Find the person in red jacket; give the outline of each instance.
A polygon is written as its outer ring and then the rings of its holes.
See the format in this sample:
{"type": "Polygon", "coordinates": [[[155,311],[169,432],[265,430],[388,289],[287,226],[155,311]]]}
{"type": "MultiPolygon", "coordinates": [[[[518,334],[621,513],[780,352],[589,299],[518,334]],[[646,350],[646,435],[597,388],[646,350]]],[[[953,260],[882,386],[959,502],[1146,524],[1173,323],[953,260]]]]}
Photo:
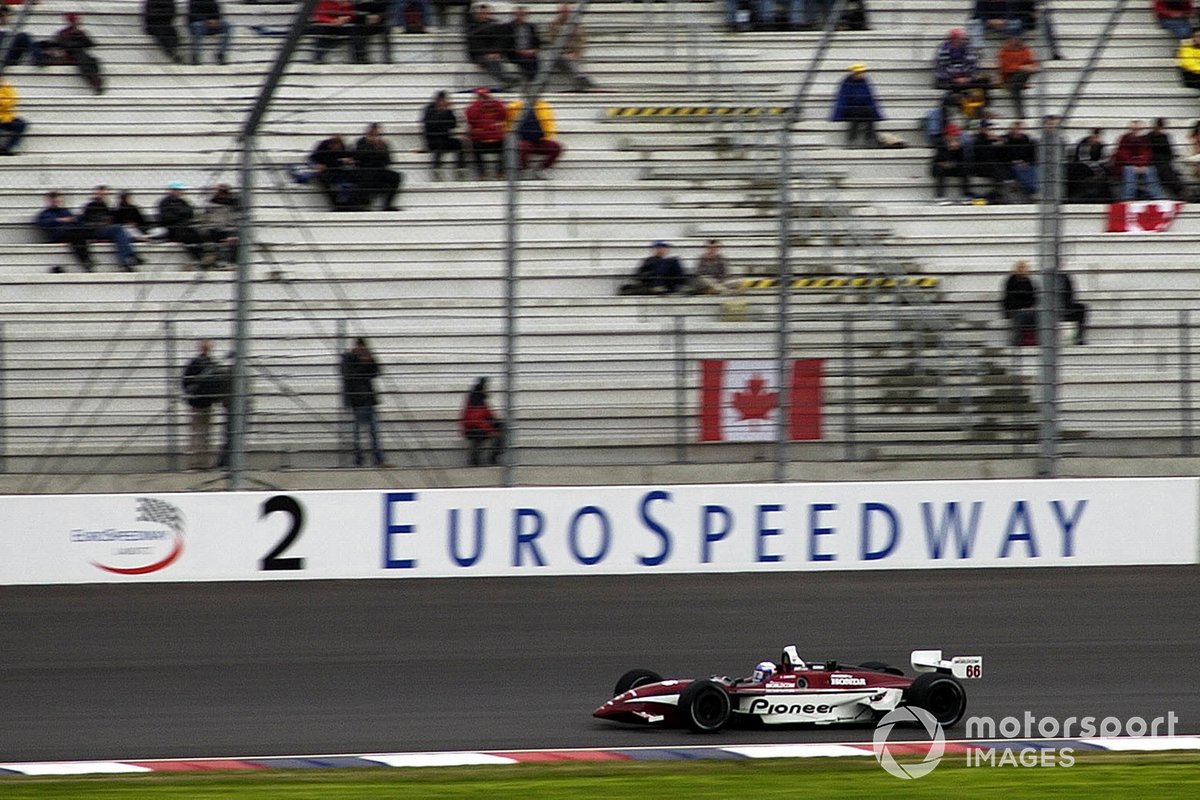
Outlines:
{"type": "Polygon", "coordinates": [[[1193,0],[1154,0],[1153,9],[1159,26],[1170,33],[1175,39],[1185,39],[1190,37],[1193,30],[1192,19],[1195,13],[1193,0]]]}
{"type": "Polygon", "coordinates": [[[468,105],[465,111],[469,135],[472,145],[474,164],[477,177],[482,180],[485,176],[485,155],[495,163],[495,177],[500,177],[504,171],[504,137],[507,124],[507,110],[503,102],[494,98],[488,88],[481,87],[476,90],[476,99],[468,105]]]}
{"type": "Polygon", "coordinates": [[[1122,180],[1123,187],[1121,200],[1126,201],[1135,199],[1139,178],[1145,181],[1147,194],[1153,199],[1162,199],[1163,194],[1156,170],[1152,163],[1153,156],[1149,137],[1145,131],[1141,120],[1134,120],[1130,122],[1128,131],[1120,137],[1111,161],[1114,173],[1122,180]]]}
{"type": "Polygon", "coordinates": [[[487,404],[487,378],[481,376],[468,393],[461,412],[459,422],[462,435],[469,443],[469,465],[478,467],[481,463],[482,450],[485,444],[489,445],[488,464],[497,465],[503,445],[503,424],[495,415],[487,404]]]}
{"type": "Polygon", "coordinates": [[[340,42],[349,42],[355,60],[364,61],[365,43],[362,39],[362,31],[356,23],[356,12],[354,4],[349,0],[318,0],[309,21],[308,32],[315,37],[313,63],[323,63],[329,51],[337,47],[340,42]]]}

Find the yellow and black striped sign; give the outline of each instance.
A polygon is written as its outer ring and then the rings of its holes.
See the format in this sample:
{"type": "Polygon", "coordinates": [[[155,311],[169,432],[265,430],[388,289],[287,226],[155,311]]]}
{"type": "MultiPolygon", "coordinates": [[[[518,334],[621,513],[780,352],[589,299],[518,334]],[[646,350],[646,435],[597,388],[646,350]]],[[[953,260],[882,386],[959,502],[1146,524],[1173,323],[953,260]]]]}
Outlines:
{"type": "Polygon", "coordinates": [[[606,116],[610,118],[653,118],[740,117],[778,116],[786,113],[787,108],[780,106],[707,106],[644,106],[610,107],[606,109],[606,116]]]}
{"type": "MultiPolygon", "coordinates": [[[[929,289],[936,288],[940,282],[940,278],[928,276],[907,276],[900,279],[886,276],[859,276],[855,277],[837,276],[815,276],[813,277],[797,277],[792,280],[792,289],[884,289],[907,288],[929,289]]],[[[741,287],[743,291],[776,289],[780,279],[767,277],[762,278],[745,278],[741,280],[741,287]]]]}

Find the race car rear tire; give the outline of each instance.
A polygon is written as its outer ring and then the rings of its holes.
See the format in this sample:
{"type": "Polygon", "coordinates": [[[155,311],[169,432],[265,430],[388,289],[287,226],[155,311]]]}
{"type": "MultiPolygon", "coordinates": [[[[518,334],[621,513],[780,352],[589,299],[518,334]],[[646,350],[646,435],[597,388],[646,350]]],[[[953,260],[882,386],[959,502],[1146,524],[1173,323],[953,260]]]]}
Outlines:
{"type": "Polygon", "coordinates": [[[679,710],[687,727],[696,732],[703,733],[716,733],[728,722],[732,712],[731,698],[725,687],[715,681],[706,679],[692,682],[681,693],[679,701],[679,710]]]}
{"type": "Polygon", "coordinates": [[[952,676],[944,673],[921,673],[904,692],[903,705],[921,708],[928,712],[945,728],[955,726],[964,716],[966,707],[966,693],[960,682],[952,676]]]}
{"type": "Polygon", "coordinates": [[[613,693],[614,697],[622,694],[629,690],[645,684],[654,683],[663,680],[662,676],[653,671],[644,669],[633,669],[623,674],[618,680],[615,685],[613,693]]]}
{"type": "Polygon", "coordinates": [[[864,669],[891,675],[903,676],[903,671],[897,668],[882,662],[874,661],[867,661],[862,663],[858,666],[864,669]]]}

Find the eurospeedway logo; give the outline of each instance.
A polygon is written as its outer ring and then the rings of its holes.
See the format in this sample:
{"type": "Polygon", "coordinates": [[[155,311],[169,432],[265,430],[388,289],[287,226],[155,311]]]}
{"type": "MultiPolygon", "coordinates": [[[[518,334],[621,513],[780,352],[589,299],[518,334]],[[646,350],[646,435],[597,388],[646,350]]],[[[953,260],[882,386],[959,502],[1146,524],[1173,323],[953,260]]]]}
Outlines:
{"type": "MultiPolygon", "coordinates": [[[[972,717],[966,720],[967,740],[991,740],[1000,743],[1000,747],[989,747],[982,743],[972,743],[965,755],[967,767],[1071,767],[1075,764],[1074,747],[1003,747],[1005,740],[1028,741],[1037,739],[1115,737],[1134,739],[1148,737],[1173,736],[1179,717],[1172,711],[1149,720],[1139,715],[1123,720],[1116,717],[1074,716],[1061,720],[1054,717],[1036,717],[1027,710],[1022,717],[1007,716],[997,720],[992,717],[972,717]]],[[[943,728],[930,713],[921,708],[900,706],[881,718],[873,734],[873,752],[880,766],[891,775],[907,780],[923,777],[935,769],[944,755],[946,742],[943,728]],[[890,743],[889,738],[897,723],[922,726],[929,737],[929,742],[908,740],[890,743]],[[896,755],[908,757],[919,755],[923,747],[924,755],[918,763],[907,763],[897,760],[896,755]]]]}

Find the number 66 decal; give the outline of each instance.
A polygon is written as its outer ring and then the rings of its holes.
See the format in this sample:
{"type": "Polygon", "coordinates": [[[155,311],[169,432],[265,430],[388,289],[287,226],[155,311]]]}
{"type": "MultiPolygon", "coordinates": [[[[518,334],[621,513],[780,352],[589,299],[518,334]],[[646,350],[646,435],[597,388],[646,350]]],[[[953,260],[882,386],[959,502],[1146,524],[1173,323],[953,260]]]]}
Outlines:
{"type": "Polygon", "coordinates": [[[300,557],[280,557],[298,538],[304,523],[304,513],[301,505],[294,497],[283,495],[276,495],[265,501],[260,510],[260,520],[276,512],[283,512],[291,516],[291,524],[284,536],[276,545],[260,562],[260,570],[271,571],[304,570],[304,559],[300,557]]]}

